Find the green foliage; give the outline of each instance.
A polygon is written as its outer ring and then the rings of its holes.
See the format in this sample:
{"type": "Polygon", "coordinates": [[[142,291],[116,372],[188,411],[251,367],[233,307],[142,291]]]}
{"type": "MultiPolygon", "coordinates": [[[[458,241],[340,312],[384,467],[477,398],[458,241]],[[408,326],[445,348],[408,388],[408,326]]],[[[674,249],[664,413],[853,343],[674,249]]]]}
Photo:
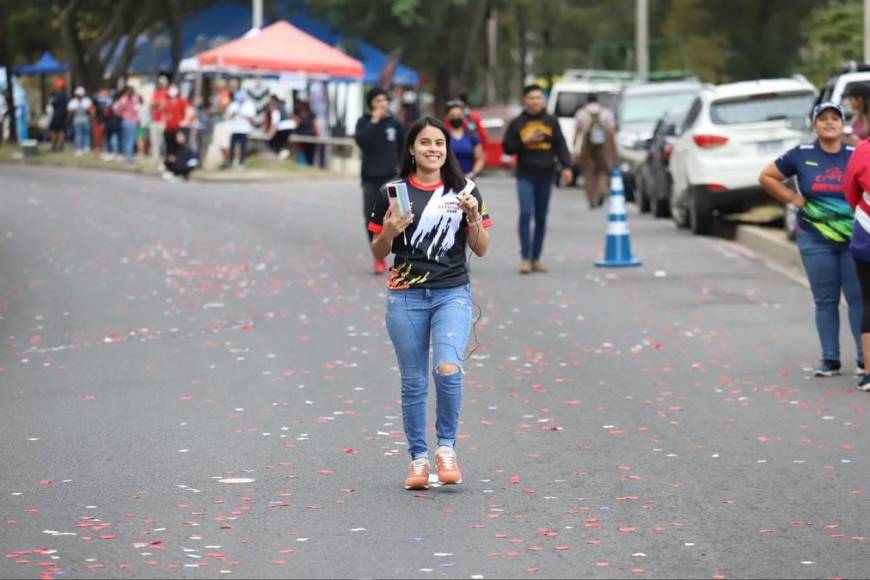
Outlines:
{"type": "Polygon", "coordinates": [[[702,0],[673,0],[666,19],[662,27],[662,37],[677,41],[657,54],[653,63],[653,69],[672,69],[683,68],[688,60],[689,66],[701,80],[708,82],[716,82],[725,77],[728,42],[726,35],[722,32],[711,33],[715,26],[713,17],[708,8],[704,6],[702,0]]]}
{"type": "Polygon", "coordinates": [[[846,62],[852,60],[859,61],[863,59],[863,2],[859,0],[831,0],[813,10],[809,16],[806,28],[806,43],[801,53],[802,59],[802,72],[819,87],[825,82],[846,62]]]}

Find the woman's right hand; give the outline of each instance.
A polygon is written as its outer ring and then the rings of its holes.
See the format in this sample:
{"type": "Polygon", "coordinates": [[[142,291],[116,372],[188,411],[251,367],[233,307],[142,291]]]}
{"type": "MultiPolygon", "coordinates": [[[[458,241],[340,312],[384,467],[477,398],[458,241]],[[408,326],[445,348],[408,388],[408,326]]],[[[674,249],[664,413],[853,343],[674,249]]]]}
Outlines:
{"type": "Polygon", "coordinates": [[[391,240],[401,234],[413,221],[413,213],[409,211],[408,213],[404,215],[397,211],[393,211],[395,206],[391,204],[384,217],[383,226],[383,234],[391,240]]]}

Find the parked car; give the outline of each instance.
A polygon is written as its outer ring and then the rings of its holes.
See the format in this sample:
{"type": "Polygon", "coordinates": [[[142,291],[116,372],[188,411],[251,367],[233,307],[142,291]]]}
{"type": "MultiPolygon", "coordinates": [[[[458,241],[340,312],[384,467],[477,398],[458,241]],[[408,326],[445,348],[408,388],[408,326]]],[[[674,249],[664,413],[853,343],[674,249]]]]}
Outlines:
{"type": "Polygon", "coordinates": [[[684,110],[666,112],[656,124],[647,149],[647,153],[643,163],[639,167],[635,180],[636,184],[636,199],[641,213],[652,212],[655,217],[670,217],[670,202],[672,183],[672,177],[670,171],[670,159],[676,139],[686,114],[684,110]]]}
{"type": "Polygon", "coordinates": [[[516,156],[505,154],[502,146],[504,133],[509,121],[520,113],[522,109],[517,106],[508,106],[506,107],[487,107],[479,109],[478,112],[481,116],[481,123],[487,133],[488,138],[485,150],[485,168],[503,168],[508,169],[516,166],[516,156]]]}
{"type": "Polygon", "coordinates": [[[617,161],[622,173],[626,199],[634,199],[635,175],[647,154],[647,146],[657,122],[665,112],[673,110],[687,110],[702,88],[702,84],[695,79],[679,81],[646,83],[626,86],[621,92],[617,101],[616,115],[617,125],[616,145],[617,161]]]}
{"type": "Polygon", "coordinates": [[[680,136],[676,140],[670,162],[673,179],[671,213],[678,226],[690,227],[695,234],[711,234],[715,214],[719,212],[744,211],[752,206],[771,203],[771,199],[758,185],[758,175],[765,165],[790,148],[801,142],[809,129],[809,116],[816,94],[814,86],[801,75],[790,78],[757,80],[705,87],[693,103],[683,123],[680,136]]]}

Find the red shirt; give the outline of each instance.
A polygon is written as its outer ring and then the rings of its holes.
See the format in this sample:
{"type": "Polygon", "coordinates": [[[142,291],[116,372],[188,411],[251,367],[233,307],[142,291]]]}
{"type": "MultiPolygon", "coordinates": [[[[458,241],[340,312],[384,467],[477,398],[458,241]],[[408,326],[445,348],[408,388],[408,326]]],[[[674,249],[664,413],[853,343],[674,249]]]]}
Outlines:
{"type": "Polygon", "coordinates": [[[151,105],[152,114],[151,119],[158,122],[162,121],[161,108],[168,99],[168,94],[166,89],[156,89],[152,96],[151,105]]]}
{"type": "Polygon", "coordinates": [[[189,103],[186,99],[180,97],[175,99],[169,99],[163,108],[163,118],[166,130],[174,131],[178,129],[186,116],[189,103]]]}

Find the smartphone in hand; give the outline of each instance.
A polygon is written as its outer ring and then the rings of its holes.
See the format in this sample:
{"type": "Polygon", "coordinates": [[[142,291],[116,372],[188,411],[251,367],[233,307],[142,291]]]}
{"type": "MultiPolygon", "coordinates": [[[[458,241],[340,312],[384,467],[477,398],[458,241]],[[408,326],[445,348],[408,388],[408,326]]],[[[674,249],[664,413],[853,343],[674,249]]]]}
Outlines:
{"type": "Polygon", "coordinates": [[[407,185],[401,181],[396,183],[390,183],[386,185],[388,197],[392,206],[398,205],[399,210],[403,215],[411,211],[411,206],[408,193],[407,185]]]}

